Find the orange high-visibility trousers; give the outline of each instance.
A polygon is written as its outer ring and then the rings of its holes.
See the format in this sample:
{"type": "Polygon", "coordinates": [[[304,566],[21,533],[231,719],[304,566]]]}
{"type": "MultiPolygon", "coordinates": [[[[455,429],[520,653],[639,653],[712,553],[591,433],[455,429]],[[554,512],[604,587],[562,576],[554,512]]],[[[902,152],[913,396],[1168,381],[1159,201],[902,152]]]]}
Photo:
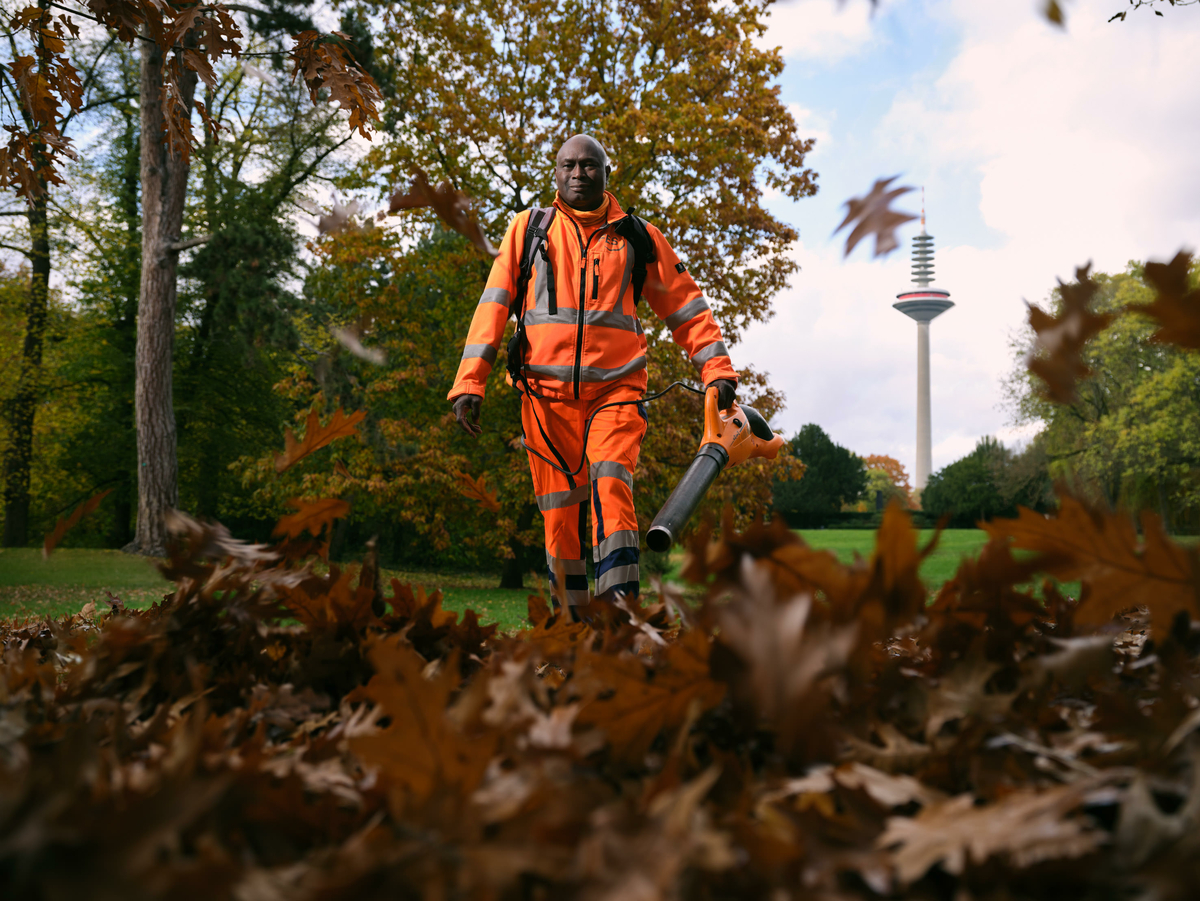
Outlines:
{"type": "Polygon", "coordinates": [[[560,593],[572,606],[589,603],[586,552],[590,546],[595,568],[597,597],[612,593],[637,596],[639,588],[639,534],[633,499],[633,476],[648,423],[644,405],[632,403],[600,410],[595,416],[584,447],[586,421],[596,410],[613,401],[637,401],[643,393],[639,387],[619,386],[599,397],[576,400],[546,400],[525,396],[522,401],[522,419],[526,444],[568,471],[575,469],[585,455],[584,465],[578,474],[569,477],[530,452],[529,457],[537,502],[544,518],[547,564],[552,588],[557,587],[557,572],[565,577],[560,593]],[[592,521],[591,537],[586,530],[589,507],[592,521]]]}

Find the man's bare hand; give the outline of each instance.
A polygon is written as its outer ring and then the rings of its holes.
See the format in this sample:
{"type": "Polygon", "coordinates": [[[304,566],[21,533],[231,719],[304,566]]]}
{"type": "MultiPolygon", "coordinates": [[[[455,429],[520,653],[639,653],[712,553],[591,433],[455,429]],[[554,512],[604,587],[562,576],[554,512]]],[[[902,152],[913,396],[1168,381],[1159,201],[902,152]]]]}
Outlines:
{"type": "Polygon", "coordinates": [[[479,424],[482,397],[474,394],[463,394],[456,397],[453,402],[453,410],[456,420],[465,432],[473,437],[479,436],[482,430],[479,424]]]}
{"type": "Polygon", "coordinates": [[[718,409],[725,410],[729,409],[736,400],[736,382],[726,379],[718,379],[706,386],[706,391],[710,388],[716,387],[718,391],[718,409]]]}

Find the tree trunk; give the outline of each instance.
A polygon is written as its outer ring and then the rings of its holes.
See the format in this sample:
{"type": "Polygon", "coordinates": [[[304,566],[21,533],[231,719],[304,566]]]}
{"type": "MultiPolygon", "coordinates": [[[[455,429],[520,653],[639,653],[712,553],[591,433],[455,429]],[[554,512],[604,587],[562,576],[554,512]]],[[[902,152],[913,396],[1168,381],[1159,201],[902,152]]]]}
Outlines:
{"type": "MultiPolygon", "coordinates": [[[[515,536],[510,538],[508,543],[512,556],[504,561],[499,588],[504,589],[523,589],[523,577],[528,567],[531,550],[517,540],[515,536]]],[[[518,534],[531,526],[537,510],[536,505],[527,504],[518,517],[517,528],[518,534]]]]}
{"type": "Polygon", "coordinates": [[[29,537],[29,511],[33,433],[48,308],[48,284],[50,269],[50,249],[47,222],[47,185],[41,180],[40,190],[27,213],[29,226],[31,275],[26,304],[26,327],[18,387],[6,410],[11,439],[4,453],[3,468],[5,513],[3,547],[18,547],[27,544],[29,537]]]}
{"type": "MultiPolygon", "coordinates": [[[[140,114],[141,118],[142,262],[138,312],[135,402],[138,460],[138,506],[135,539],[125,550],[151,555],[164,555],[166,543],[164,515],[178,504],[178,473],[172,375],[178,253],[168,248],[181,234],[189,168],[189,162],[182,153],[175,153],[163,139],[165,118],[162,95],[165,56],[155,42],[141,41],[140,114]]],[[[197,78],[194,72],[184,68],[179,86],[182,101],[191,111],[197,78]]]]}

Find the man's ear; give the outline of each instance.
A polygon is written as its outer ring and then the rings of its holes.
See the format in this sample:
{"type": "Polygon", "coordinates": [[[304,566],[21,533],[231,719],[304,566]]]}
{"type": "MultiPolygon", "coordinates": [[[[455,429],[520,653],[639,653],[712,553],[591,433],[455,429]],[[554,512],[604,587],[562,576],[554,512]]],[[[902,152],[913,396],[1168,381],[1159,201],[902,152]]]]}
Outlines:
{"type": "Polygon", "coordinates": [[[611,176],[612,169],[611,164],[605,164],[605,180],[606,184],[610,180],[611,176]]]}

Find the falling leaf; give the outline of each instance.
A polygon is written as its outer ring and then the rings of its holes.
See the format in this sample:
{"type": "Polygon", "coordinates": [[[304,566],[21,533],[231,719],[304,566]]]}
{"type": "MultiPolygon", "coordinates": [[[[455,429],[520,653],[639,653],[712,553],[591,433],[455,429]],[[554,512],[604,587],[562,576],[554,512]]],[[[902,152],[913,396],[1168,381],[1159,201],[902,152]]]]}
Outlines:
{"type": "Polygon", "coordinates": [[[361,208],[358,200],[352,200],[348,203],[343,204],[335,198],[330,213],[321,213],[317,225],[319,235],[335,235],[345,231],[354,231],[360,228],[355,218],[360,214],[361,208]]]}
{"type": "Polygon", "coordinates": [[[852,222],[858,222],[848,236],[843,256],[847,256],[862,239],[869,235],[875,235],[874,257],[887,254],[899,246],[894,231],[899,225],[918,218],[914,215],[893,210],[889,207],[895,198],[914,189],[908,186],[887,190],[888,186],[899,176],[877,180],[872,189],[866,196],[846,201],[847,215],[835,231],[835,235],[852,222]]]}
{"type": "Polygon", "coordinates": [[[375,365],[384,365],[387,360],[387,354],[380,348],[367,348],[361,342],[357,333],[351,329],[333,328],[331,332],[336,340],[353,355],[375,365]]]}
{"type": "Polygon", "coordinates": [[[340,407],[334,413],[329,423],[323,428],[320,424],[317,412],[313,410],[308,413],[304,438],[298,442],[290,428],[285,431],[285,451],[275,459],[275,468],[277,473],[281,473],[310,454],[341,438],[357,435],[357,426],[366,416],[365,411],[358,411],[346,416],[340,407]]]}
{"type": "Polygon", "coordinates": [[[1044,393],[1050,400],[1060,403],[1073,403],[1077,398],[1077,382],[1091,375],[1091,369],[1083,362],[1082,351],[1087,341],[1108,326],[1114,318],[1112,314],[1091,312],[1089,306],[1099,287],[1089,276],[1090,264],[1076,270],[1076,282],[1067,285],[1059,281],[1063,313],[1057,317],[1049,315],[1035,305],[1029,304],[1029,323],[1036,334],[1034,346],[1026,361],[1030,371],[1041,378],[1045,384],[1044,393]]]}
{"type": "Polygon", "coordinates": [[[1065,27],[1065,16],[1058,0],[1046,0],[1043,6],[1043,16],[1050,22],[1060,27],[1065,27]]]}
{"type": "Polygon", "coordinates": [[[460,494],[481,504],[484,508],[493,513],[499,513],[502,509],[494,490],[488,490],[486,482],[487,474],[481,474],[477,479],[473,479],[469,474],[462,472],[455,472],[455,477],[458,483],[458,489],[460,494]]]}
{"type": "Polygon", "coordinates": [[[1075,613],[1075,623],[1097,625],[1108,623],[1119,612],[1142,605],[1149,609],[1153,631],[1159,636],[1166,635],[1176,614],[1182,610],[1193,616],[1200,610],[1198,599],[1200,584],[1195,551],[1172,541],[1165,533],[1158,517],[1146,511],[1142,518],[1143,535],[1139,538],[1133,522],[1126,514],[1089,509],[1079,500],[1064,494],[1057,515],[1048,516],[1020,507],[1018,519],[995,519],[983,526],[992,537],[1009,539],[1015,548],[1038,552],[1046,556],[1044,572],[1062,581],[1083,580],[1087,588],[1075,613]]]}
{"type": "Polygon", "coordinates": [[[468,238],[477,249],[492,257],[498,256],[499,252],[486,236],[471,213],[471,202],[447,180],[435,187],[431,186],[426,173],[418,169],[407,189],[394,192],[389,201],[389,214],[395,214],[404,209],[432,208],[447,227],[468,238]]]}
{"type": "Polygon", "coordinates": [[[1200,289],[1191,287],[1189,275],[1192,261],[1190,253],[1181,251],[1168,263],[1148,262],[1144,270],[1145,279],[1157,291],[1153,303],[1133,308],[1155,319],[1160,326],[1152,337],[1154,341],[1192,350],[1200,350],[1200,289]]]}
{"type": "Polygon", "coordinates": [[[45,538],[43,544],[43,558],[47,558],[69,530],[79,523],[81,519],[94,511],[100,503],[113,489],[109,488],[102,491],[87,499],[77,507],[66,517],[58,520],[54,528],[45,538]]]}
{"type": "Polygon", "coordinates": [[[347,515],[350,510],[350,503],[339,499],[320,499],[310,502],[297,498],[288,501],[288,506],[295,507],[298,512],[281,517],[272,533],[275,536],[285,536],[291,538],[299,538],[301,534],[306,531],[313,537],[319,537],[324,529],[331,528],[334,521],[347,515]]]}

